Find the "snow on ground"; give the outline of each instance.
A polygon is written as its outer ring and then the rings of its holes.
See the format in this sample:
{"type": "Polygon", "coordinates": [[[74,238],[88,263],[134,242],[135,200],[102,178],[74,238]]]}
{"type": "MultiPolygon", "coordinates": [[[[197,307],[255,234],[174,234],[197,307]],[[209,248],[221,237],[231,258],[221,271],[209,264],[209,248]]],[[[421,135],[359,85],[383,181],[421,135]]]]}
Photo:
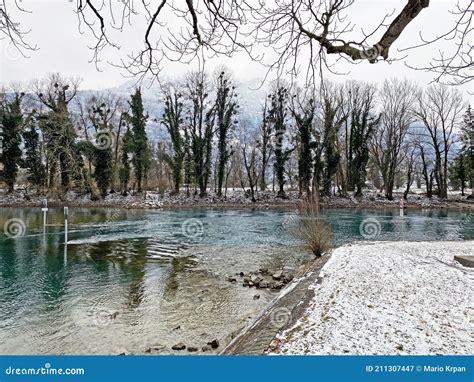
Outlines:
{"type": "MultiPolygon", "coordinates": [[[[147,191],[142,194],[123,196],[118,192],[107,195],[105,199],[93,200],[90,194],[82,195],[70,191],[62,198],[51,195],[48,198],[50,206],[57,205],[61,206],[66,204],[78,207],[108,207],[141,208],[182,207],[193,206],[224,206],[284,206],[295,207],[301,200],[298,191],[287,190],[287,199],[278,198],[277,193],[269,190],[264,192],[259,191],[256,197],[257,203],[253,203],[248,193],[241,189],[228,189],[225,197],[218,197],[214,191],[209,188],[207,197],[201,198],[193,192],[187,197],[184,188],[178,196],[169,192],[147,191]]],[[[322,197],[321,202],[324,207],[338,207],[351,208],[356,207],[375,208],[379,207],[388,208],[399,208],[401,193],[394,193],[394,200],[389,201],[380,193],[369,190],[365,190],[362,198],[333,196],[331,198],[322,197]]],[[[464,197],[458,194],[449,195],[449,200],[440,199],[435,196],[428,198],[423,194],[408,194],[408,199],[405,205],[409,207],[426,208],[474,208],[474,201],[467,199],[468,192],[464,197]]],[[[41,205],[46,196],[30,191],[27,196],[23,191],[18,189],[12,193],[7,193],[6,190],[0,188],[0,206],[37,206],[41,205]]]]}
{"type": "Polygon", "coordinates": [[[294,327],[279,335],[280,344],[277,353],[298,354],[472,354],[474,350],[474,268],[463,267],[453,259],[454,255],[474,255],[474,241],[459,242],[397,242],[357,243],[336,249],[322,271],[322,283],[313,286],[316,294],[306,312],[294,327]]]}

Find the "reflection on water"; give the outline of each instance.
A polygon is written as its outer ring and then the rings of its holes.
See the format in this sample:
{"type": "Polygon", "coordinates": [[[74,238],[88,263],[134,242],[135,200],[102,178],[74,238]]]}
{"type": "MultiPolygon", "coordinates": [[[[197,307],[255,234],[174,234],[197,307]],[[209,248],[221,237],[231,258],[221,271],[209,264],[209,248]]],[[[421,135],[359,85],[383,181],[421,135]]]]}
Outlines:
{"type": "MultiPolygon", "coordinates": [[[[124,352],[143,353],[152,346],[155,352],[169,353],[171,346],[178,342],[199,348],[216,337],[223,345],[274,297],[276,292],[251,289],[227,282],[226,275],[265,267],[271,269],[294,269],[309,258],[287,233],[287,226],[294,221],[294,212],[281,210],[225,210],[125,211],[109,209],[70,209],[69,245],[65,254],[62,211],[52,209],[48,219],[47,235],[43,235],[42,215],[39,209],[0,209],[0,228],[11,218],[21,219],[26,225],[25,235],[15,239],[0,235],[0,354],[118,354],[124,352]]],[[[465,213],[449,211],[409,211],[401,217],[398,210],[339,210],[323,211],[333,226],[336,245],[361,238],[361,224],[369,218],[375,218],[379,229],[376,240],[461,240],[474,238],[473,220],[465,213]]]]}

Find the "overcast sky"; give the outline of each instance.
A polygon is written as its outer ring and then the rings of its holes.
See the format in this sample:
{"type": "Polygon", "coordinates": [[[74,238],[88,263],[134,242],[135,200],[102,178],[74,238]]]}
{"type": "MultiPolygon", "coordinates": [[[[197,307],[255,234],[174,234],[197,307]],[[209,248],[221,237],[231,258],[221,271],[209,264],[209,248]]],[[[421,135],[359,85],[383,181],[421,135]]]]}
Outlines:
{"type": "MultiPolygon", "coordinates": [[[[89,33],[81,34],[78,29],[78,21],[74,9],[76,3],[68,0],[23,0],[21,4],[32,13],[20,13],[17,18],[22,23],[23,29],[32,29],[27,40],[39,47],[39,51],[31,52],[28,59],[22,57],[3,41],[1,47],[2,57],[0,71],[0,81],[5,84],[14,81],[27,81],[41,77],[50,72],[60,72],[66,75],[80,76],[83,80],[81,89],[98,89],[117,86],[126,81],[121,70],[103,63],[101,73],[90,63],[91,53],[88,47],[93,41],[89,33]]],[[[436,57],[439,51],[449,51],[453,47],[449,42],[444,41],[431,46],[409,52],[406,59],[389,64],[384,62],[373,64],[366,62],[356,65],[341,63],[337,68],[339,72],[350,72],[345,77],[337,76],[337,80],[342,81],[348,78],[369,81],[380,82],[389,77],[393,76],[409,78],[426,85],[433,78],[432,74],[412,70],[405,65],[405,61],[413,66],[423,66],[428,64],[430,58],[436,57]]],[[[432,38],[447,30],[453,23],[454,18],[448,11],[453,8],[454,1],[432,0],[429,8],[424,10],[405,30],[402,35],[392,47],[391,57],[404,57],[405,53],[397,53],[398,49],[414,45],[420,42],[419,33],[428,38],[432,38]]],[[[398,11],[406,4],[406,0],[393,1],[389,0],[356,0],[350,12],[350,18],[357,26],[355,33],[359,33],[362,26],[366,31],[378,25],[383,15],[395,9],[398,11]]],[[[253,62],[244,54],[238,54],[231,59],[211,59],[207,64],[209,68],[223,63],[230,67],[239,79],[256,78],[264,76],[265,70],[260,64],[253,62]]],[[[103,61],[116,60],[133,48],[141,47],[146,23],[138,22],[118,36],[121,47],[120,51],[110,49],[102,55],[103,61]]],[[[164,65],[164,73],[170,76],[179,75],[188,70],[188,66],[173,63],[164,65]]],[[[472,90],[472,85],[467,85],[461,88],[467,95],[467,90],[472,90]]],[[[173,19],[169,18],[169,26],[173,27],[173,19]]]]}

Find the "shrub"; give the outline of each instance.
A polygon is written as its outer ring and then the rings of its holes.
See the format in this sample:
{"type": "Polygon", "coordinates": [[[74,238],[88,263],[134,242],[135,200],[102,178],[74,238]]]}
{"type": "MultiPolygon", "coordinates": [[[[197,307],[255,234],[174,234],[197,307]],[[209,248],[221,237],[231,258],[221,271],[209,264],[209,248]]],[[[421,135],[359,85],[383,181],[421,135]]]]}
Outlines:
{"type": "Polygon", "coordinates": [[[306,201],[301,204],[299,210],[300,214],[297,223],[293,228],[293,236],[303,242],[305,247],[311,251],[316,257],[320,257],[329,250],[332,246],[333,235],[331,226],[320,217],[318,204],[313,201],[306,201]]]}

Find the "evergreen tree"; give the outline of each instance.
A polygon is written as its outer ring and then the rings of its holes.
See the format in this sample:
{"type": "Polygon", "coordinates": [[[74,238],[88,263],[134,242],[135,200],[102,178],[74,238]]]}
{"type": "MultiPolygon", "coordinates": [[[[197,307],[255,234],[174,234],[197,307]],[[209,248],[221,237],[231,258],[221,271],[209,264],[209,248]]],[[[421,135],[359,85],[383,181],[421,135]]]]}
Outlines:
{"type": "Polygon", "coordinates": [[[81,167],[80,154],[75,142],[77,137],[67,109],[55,111],[51,111],[42,117],[40,124],[45,137],[45,142],[48,155],[50,171],[50,187],[54,186],[55,169],[59,166],[61,185],[63,193],[68,191],[72,179],[78,179],[81,167]]]}
{"type": "Polygon", "coordinates": [[[262,121],[260,125],[259,132],[259,139],[257,142],[257,148],[259,149],[261,157],[260,191],[265,191],[267,186],[266,181],[266,175],[267,167],[271,157],[272,153],[272,147],[271,143],[272,129],[268,114],[268,103],[267,98],[263,107],[262,114],[262,121]]]}
{"type": "Polygon", "coordinates": [[[215,105],[216,120],[217,126],[218,145],[217,178],[217,196],[221,197],[225,174],[225,169],[228,161],[232,154],[227,148],[229,138],[229,134],[233,126],[238,121],[233,118],[239,107],[236,97],[235,87],[232,83],[231,78],[222,70],[217,79],[217,93],[215,105]]]}
{"type": "Polygon", "coordinates": [[[84,157],[87,159],[89,165],[88,168],[82,165],[82,174],[85,184],[85,192],[91,194],[91,199],[96,200],[97,196],[95,195],[92,183],[90,178],[93,176],[92,166],[96,163],[96,148],[92,142],[87,140],[85,141],[78,142],[76,146],[81,158],[84,157]]]}
{"type": "Polygon", "coordinates": [[[23,132],[23,137],[25,152],[25,158],[22,163],[22,167],[28,171],[28,181],[33,185],[41,189],[45,186],[45,182],[46,170],[42,160],[40,141],[40,136],[34,123],[31,123],[28,129],[23,132]]]}
{"type": "Polygon", "coordinates": [[[189,143],[190,164],[192,160],[194,176],[199,189],[199,196],[204,197],[207,193],[207,186],[210,173],[212,146],[213,131],[215,115],[214,107],[207,107],[208,91],[209,86],[206,74],[203,72],[195,72],[188,75],[186,86],[186,95],[188,103],[188,122],[186,128],[186,138],[189,143]]]}
{"type": "Polygon", "coordinates": [[[54,187],[54,178],[58,169],[61,177],[61,186],[63,194],[67,192],[72,181],[74,180],[77,186],[82,188],[83,184],[82,174],[81,170],[83,166],[81,157],[76,142],[77,134],[68,109],[68,105],[77,94],[78,82],[71,79],[71,85],[58,74],[52,74],[44,81],[42,85],[38,85],[36,90],[39,101],[50,110],[40,115],[40,127],[43,133],[43,137],[46,151],[47,167],[49,172],[49,188],[54,187]]]}
{"type": "MultiPolygon", "coordinates": [[[[101,147],[94,146],[93,142],[83,141],[77,144],[77,147],[80,153],[88,159],[94,166],[93,178],[95,178],[97,186],[100,192],[101,197],[104,199],[111,184],[112,172],[112,168],[111,164],[112,158],[112,153],[110,149],[105,149],[101,147]]],[[[94,194],[93,197],[97,197],[94,194]]]]}
{"type": "Polygon", "coordinates": [[[184,171],[184,179],[186,190],[186,196],[189,197],[190,195],[190,190],[191,182],[193,178],[193,173],[194,163],[192,158],[191,141],[189,131],[188,129],[184,129],[184,165],[183,163],[184,171]]]}
{"type": "Polygon", "coordinates": [[[324,100],[324,144],[325,166],[324,175],[323,194],[327,196],[331,196],[332,182],[332,177],[336,174],[340,158],[336,144],[338,130],[342,123],[342,120],[338,120],[336,115],[338,107],[339,107],[330,96],[325,95],[324,100]]]}
{"type": "Polygon", "coordinates": [[[474,110],[469,106],[465,113],[463,117],[463,122],[461,130],[463,145],[461,149],[463,154],[465,154],[466,158],[464,161],[466,166],[468,170],[468,180],[471,191],[470,199],[474,199],[474,110]]]}
{"type": "Polygon", "coordinates": [[[377,119],[370,115],[370,103],[366,103],[360,108],[354,108],[351,115],[350,154],[351,152],[349,167],[349,190],[356,191],[356,196],[362,195],[362,190],[365,186],[367,175],[366,169],[369,159],[369,152],[370,150],[369,143],[380,120],[380,115],[377,119]]]}
{"type": "Polygon", "coordinates": [[[369,141],[379,120],[369,119],[367,115],[364,115],[360,120],[360,113],[352,122],[351,146],[353,156],[349,167],[351,180],[350,189],[356,191],[355,196],[362,196],[362,189],[364,188],[367,177],[367,172],[366,168],[369,160],[369,141]]]}
{"type": "Polygon", "coordinates": [[[165,106],[162,123],[164,124],[170,136],[172,146],[174,152],[173,156],[165,155],[165,159],[171,167],[173,175],[174,193],[178,194],[181,180],[181,175],[185,153],[185,139],[182,134],[183,112],[183,106],[182,97],[180,93],[176,91],[167,91],[165,94],[165,106]]]}
{"type": "Polygon", "coordinates": [[[134,168],[134,172],[137,185],[137,192],[142,192],[143,183],[147,175],[146,173],[149,165],[148,142],[146,131],[146,123],[149,116],[144,114],[144,109],[141,92],[139,87],[131,97],[130,105],[131,113],[129,120],[132,130],[132,150],[133,156],[132,161],[134,168]]]}
{"type": "Polygon", "coordinates": [[[124,133],[121,151],[121,166],[119,172],[119,178],[121,185],[123,195],[126,196],[128,192],[128,186],[130,179],[131,168],[130,167],[130,159],[129,154],[132,150],[132,143],[133,136],[128,128],[125,134],[124,133]]]}
{"type": "Polygon", "coordinates": [[[279,188],[277,196],[283,198],[287,197],[284,190],[285,178],[284,174],[285,170],[285,165],[288,160],[292,150],[286,149],[285,147],[285,134],[287,129],[288,119],[288,90],[284,87],[278,87],[274,93],[270,95],[271,104],[271,108],[269,111],[269,117],[273,127],[274,137],[274,152],[275,158],[274,167],[275,173],[279,188]]]}
{"type": "Polygon", "coordinates": [[[454,160],[450,168],[450,176],[451,184],[456,188],[461,190],[461,195],[463,196],[465,195],[464,191],[470,179],[470,174],[472,171],[470,164],[470,160],[469,156],[467,152],[461,152],[454,160]]]}
{"type": "Polygon", "coordinates": [[[0,116],[0,120],[2,149],[0,153],[0,160],[3,165],[3,169],[0,174],[1,178],[8,186],[8,192],[13,192],[18,172],[19,165],[21,160],[22,152],[20,147],[21,143],[21,137],[23,122],[23,115],[21,109],[21,101],[22,95],[16,93],[11,100],[3,99],[1,103],[0,116]]]}
{"type": "Polygon", "coordinates": [[[96,130],[96,142],[93,159],[95,171],[94,172],[94,176],[98,188],[99,188],[102,198],[105,198],[112,181],[112,163],[113,157],[112,153],[113,139],[112,129],[109,125],[110,121],[113,116],[110,110],[104,102],[99,105],[93,105],[92,109],[91,118],[93,124],[96,130]]]}
{"type": "Polygon", "coordinates": [[[299,104],[292,107],[292,113],[295,120],[298,131],[298,174],[300,193],[305,193],[308,198],[310,197],[310,187],[313,165],[313,156],[312,151],[314,142],[312,142],[312,135],[313,123],[315,115],[316,106],[314,100],[310,99],[306,104],[302,105],[295,95],[294,100],[299,104]]]}
{"type": "MultiPolygon", "coordinates": [[[[351,81],[347,86],[349,97],[347,101],[347,117],[344,121],[343,142],[345,165],[344,164],[345,172],[341,171],[342,194],[346,195],[348,191],[355,191],[356,196],[360,196],[365,185],[370,156],[370,143],[373,137],[374,132],[380,120],[380,115],[376,118],[373,112],[375,93],[376,95],[376,87],[372,85],[351,81]]],[[[379,183],[378,172],[379,170],[374,162],[372,162],[372,179],[374,185],[379,183]]]]}
{"type": "Polygon", "coordinates": [[[112,151],[109,149],[100,149],[96,148],[95,153],[95,161],[94,165],[95,167],[94,176],[96,180],[97,186],[99,189],[103,198],[107,195],[107,191],[110,186],[112,178],[112,151]]]}

